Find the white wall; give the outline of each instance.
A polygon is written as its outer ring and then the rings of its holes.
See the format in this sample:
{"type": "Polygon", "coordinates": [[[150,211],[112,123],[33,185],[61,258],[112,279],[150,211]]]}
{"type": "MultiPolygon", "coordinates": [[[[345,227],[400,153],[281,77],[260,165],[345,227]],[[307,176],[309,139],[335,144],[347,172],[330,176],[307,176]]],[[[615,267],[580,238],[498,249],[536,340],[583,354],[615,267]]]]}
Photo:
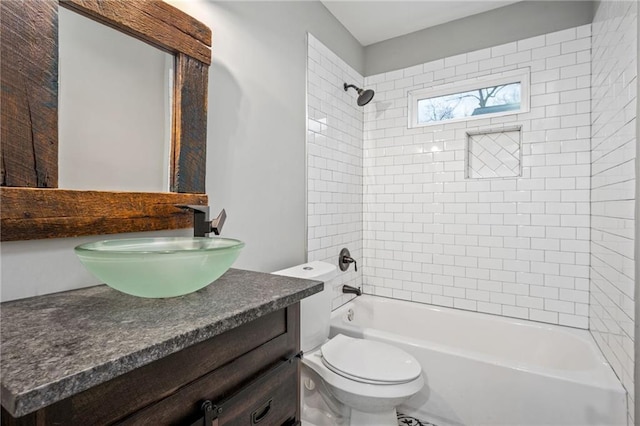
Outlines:
{"type": "Polygon", "coordinates": [[[636,120],[638,91],[637,74],[638,32],[637,27],[637,2],[603,2],[598,5],[593,24],[592,47],[592,153],[591,208],[592,212],[590,326],[593,336],[628,392],[629,424],[634,424],[634,331],[636,287],[634,243],[636,222],[635,214],[637,135],[636,120]]]}
{"type": "Polygon", "coordinates": [[[365,86],[376,90],[374,101],[365,108],[364,177],[364,282],[366,291],[385,296],[583,328],[588,328],[590,125],[590,24],[454,56],[403,69],[365,78],[365,86]],[[407,91],[524,68],[531,70],[531,111],[522,114],[407,129],[407,91]],[[498,179],[465,179],[465,133],[522,125],[522,177],[498,179]]]}
{"type": "Polygon", "coordinates": [[[355,296],[342,293],[341,288],[344,284],[356,287],[362,286],[362,260],[363,228],[362,215],[363,183],[362,179],[363,109],[356,104],[357,95],[354,89],[344,92],[343,83],[347,83],[362,87],[365,78],[356,71],[311,34],[309,38],[307,98],[308,129],[307,134],[307,185],[308,255],[309,261],[320,260],[336,265],[340,251],[344,247],[348,248],[352,257],[361,264],[357,272],[352,264],[347,271],[340,271],[334,282],[333,308],[338,307],[355,296]]]}

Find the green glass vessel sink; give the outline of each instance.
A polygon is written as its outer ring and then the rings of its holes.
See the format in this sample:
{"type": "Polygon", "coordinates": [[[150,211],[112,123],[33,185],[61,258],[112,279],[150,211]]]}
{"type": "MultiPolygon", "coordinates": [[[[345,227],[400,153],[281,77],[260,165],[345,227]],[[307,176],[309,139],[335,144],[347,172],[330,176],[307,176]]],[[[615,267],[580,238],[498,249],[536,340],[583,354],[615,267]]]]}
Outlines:
{"type": "Polygon", "coordinates": [[[109,240],[85,244],[76,247],[75,251],[80,260],[88,270],[112,288],[131,295],[149,298],[164,298],[180,296],[196,291],[210,284],[224,274],[238,257],[244,243],[238,240],[225,238],[191,237],[178,237],[176,238],[145,238],[109,240]]]}

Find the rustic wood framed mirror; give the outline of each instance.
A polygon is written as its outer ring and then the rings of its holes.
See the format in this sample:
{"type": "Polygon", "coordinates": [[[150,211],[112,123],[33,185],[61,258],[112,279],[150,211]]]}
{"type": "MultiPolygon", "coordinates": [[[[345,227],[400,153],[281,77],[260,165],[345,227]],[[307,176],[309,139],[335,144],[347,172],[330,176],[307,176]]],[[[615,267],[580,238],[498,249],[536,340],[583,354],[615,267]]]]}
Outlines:
{"type": "Polygon", "coordinates": [[[176,205],[206,205],[205,181],[208,68],[211,62],[211,31],[207,26],[170,5],[158,0],[14,0],[0,2],[2,21],[0,33],[1,57],[1,153],[0,174],[1,241],[7,241],[64,237],[185,228],[192,226],[192,214],[176,205]],[[58,7],[67,8],[163,50],[175,56],[175,75],[172,112],[170,192],[164,193],[66,190],[58,187],[58,7]]]}

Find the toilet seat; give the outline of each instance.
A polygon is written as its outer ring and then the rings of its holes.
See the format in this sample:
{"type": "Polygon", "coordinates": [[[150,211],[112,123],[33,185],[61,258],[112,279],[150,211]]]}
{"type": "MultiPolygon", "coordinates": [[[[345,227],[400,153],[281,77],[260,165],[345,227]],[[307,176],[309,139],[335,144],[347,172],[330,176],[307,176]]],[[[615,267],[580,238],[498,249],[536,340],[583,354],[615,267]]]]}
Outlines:
{"type": "Polygon", "coordinates": [[[414,357],[400,349],[384,343],[363,339],[358,339],[339,334],[320,347],[323,364],[333,372],[354,381],[377,385],[387,385],[408,383],[421,376],[421,366],[414,357]]]}
{"type": "Polygon", "coordinates": [[[351,379],[335,372],[328,368],[322,360],[322,355],[319,348],[316,350],[305,354],[302,360],[303,364],[315,371],[327,384],[341,391],[372,398],[386,398],[390,399],[407,397],[412,395],[419,391],[424,385],[424,380],[421,373],[416,379],[406,383],[388,384],[378,384],[368,383],[351,379]]]}
{"type": "Polygon", "coordinates": [[[341,391],[350,393],[364,397],[387,399],[402,398],[410,396],[419,391],[424,385],[424,380],[421,374],[416,380],[407,383],[383,385],[366,383],[355,381],[340,375],[328,369],[322,361],[319,351],[304,355],[303,364],[315,371],[327,384],[341,391]]]}

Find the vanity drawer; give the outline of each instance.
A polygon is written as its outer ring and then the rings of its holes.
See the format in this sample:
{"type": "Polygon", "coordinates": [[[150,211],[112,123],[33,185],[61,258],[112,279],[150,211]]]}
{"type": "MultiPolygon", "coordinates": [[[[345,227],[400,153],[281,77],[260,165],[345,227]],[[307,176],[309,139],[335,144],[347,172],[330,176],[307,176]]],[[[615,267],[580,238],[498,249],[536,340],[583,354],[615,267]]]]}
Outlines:
{"type": "Polygon", "coordinates": [[[237,398],[223,405],[223,410],[218,417],[218,426],[226,426],[269,425],[284,425],[288,420],[296,418],[297,398],[297,362],[292,362],[279,372],[263,382],[244,390],[237,398]]]}
{"type": "Polygon", "coordinates": [[[268,344],[244,356],[228,366],[205,376],[172,395],[134,414],[118,424],[129,426],[140,426],[152,424],[193,426],[230,425],[244,426],[251,425],[281,425],[297,417],[298,377],[298,356],[286,357],[280,356],[267,366],[256,373],[239,382],[227,376],[237,371],[252,372],[260,365],[256,363],[257,359],[266,357],[273,358],[268,352],[273,352],[268,344]],[[235,386],[225,386],[221,378],[227,379],[227,383],[235,382],[235,386]],[[204,402],[210,407],[205,418],[204,402]]]}

